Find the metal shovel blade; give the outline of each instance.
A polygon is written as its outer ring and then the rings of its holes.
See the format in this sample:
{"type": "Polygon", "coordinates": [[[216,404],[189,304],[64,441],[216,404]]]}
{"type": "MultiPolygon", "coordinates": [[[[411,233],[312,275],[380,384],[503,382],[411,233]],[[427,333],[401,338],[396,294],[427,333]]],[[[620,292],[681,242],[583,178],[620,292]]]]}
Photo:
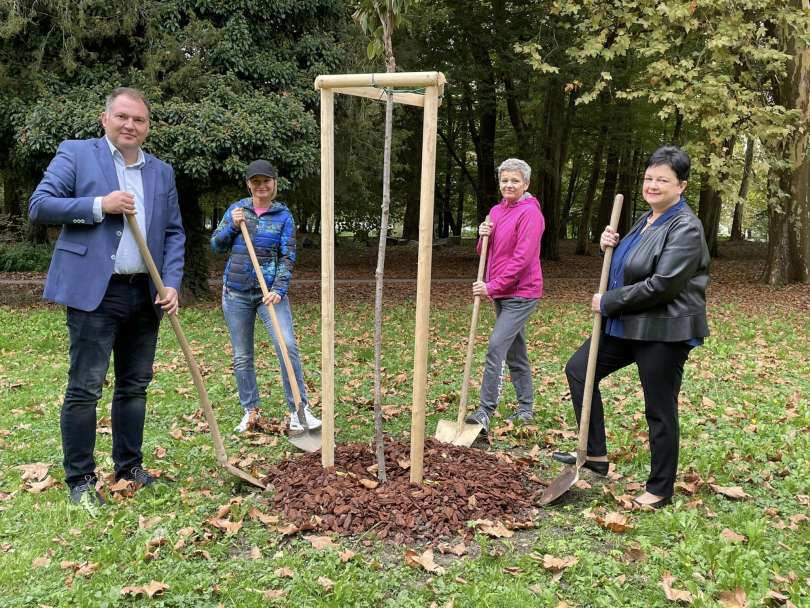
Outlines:
{"type": "Polygon", "coordinates": [[[435,437],[438,441],[458,446],[470,447],[475,441],[483,429],[483,425],[479,424],[464,424],[460,429],[456,422],[447,420],[439,420],[436,430],[435,437]]]}
{"type": "Polygon", "coordinates": [[[297,448],[305,452],[313,453],[321,450],[322,440],[320,428],[317,429],[311,429],[294,432],[290,432],[288,437],[291,443],[297,448]]]}
{"type": "Polygon", "coordinates": [[[303,405],[299,397],[296,410],[296,414],[300,422],[303,429],[299,431],[290,431],[289,436],[289,440],[294,446],[303,451],[310,453],[314,453],[321,449],[322,441],[320,426],[316,429],[309,428],[306,419],[303,405]]]}
{"type": "Polygon", "coordinates": [[[538,502],[541,507],[552,502],[560,497],[570,489],[579,479],[579,469],[576,464],[572,464],[565,467],[562,472],[545,490],[538,502]]]}

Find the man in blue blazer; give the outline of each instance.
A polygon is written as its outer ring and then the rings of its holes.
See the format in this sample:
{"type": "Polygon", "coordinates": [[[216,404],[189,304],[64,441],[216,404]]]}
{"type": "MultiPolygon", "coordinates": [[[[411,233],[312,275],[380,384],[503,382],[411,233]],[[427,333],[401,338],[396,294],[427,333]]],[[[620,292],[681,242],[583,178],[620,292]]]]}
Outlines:
{"type": "Polygon", "coordinates": [[[63,225],[51,262],[43,297],[66,306],[70,348],[69,377],[60,419],[66,481],[72,501],[93,509],[104,501],[96,489],[94,454],[97,406],[112,352],[114,356],[115,386],[112,402],[112,452],[116,479],[129,479],[139,485],[151,485],[155,478],[142,468],[142,446],[147,387],[151,378],[161,314],[176,314],[183,268],[185,235],[182,227],[172,167],[140,149],[149,132],[150,108],[141,91],[121,87],[111,92],[100,119],[106,135],[99,139],[63,141],[29,202],[29,217],[32,222],[63,225]],[[158,297],[128,224],[137,220],[166,288],[166,298],[158,297]]]}

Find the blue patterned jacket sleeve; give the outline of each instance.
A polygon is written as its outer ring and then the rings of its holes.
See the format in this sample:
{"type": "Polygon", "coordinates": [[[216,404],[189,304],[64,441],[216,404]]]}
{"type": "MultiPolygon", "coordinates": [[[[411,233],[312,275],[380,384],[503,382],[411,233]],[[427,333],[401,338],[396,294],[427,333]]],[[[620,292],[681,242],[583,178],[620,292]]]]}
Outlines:
{"type": "Polygon", "coordinates": [[[214,252],[223,253],[229,252],[237,235],[241,234],[240,230],[234,225],[231,219],[231,211],[241,204],[238,202],[231,205],[223,215],[221,220],[211,237],[211,248],[214,252]]]}
{"type": "Polygon", "coordinates": [[[288,213],[283,226],[280,237],[280,253],[277,264],[275,279],[272,285],[269,289],[283,296],[287,294],[288,289],[296,259],[296,242],[295,235],[296,229],[292,215],[288,213]]]}

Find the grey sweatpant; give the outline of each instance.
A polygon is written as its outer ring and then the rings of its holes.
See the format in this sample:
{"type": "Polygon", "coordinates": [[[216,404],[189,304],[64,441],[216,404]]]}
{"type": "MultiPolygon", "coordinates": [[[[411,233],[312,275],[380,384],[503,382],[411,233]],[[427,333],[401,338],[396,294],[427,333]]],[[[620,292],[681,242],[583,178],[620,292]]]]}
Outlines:
{"type": "Polygon", "coordinates": [[[519,411],[533,411],[533,391],[530,362],[528,356],[525,337],[525,325],[528,318],[537,306],[538,299],[517,298],[495,299],[496,322],[489,341],[480,393],[480,406],[491,415],[496,411],[500,394],[499,383],[503,360],[508,365],[516,394],[519,411]]]}

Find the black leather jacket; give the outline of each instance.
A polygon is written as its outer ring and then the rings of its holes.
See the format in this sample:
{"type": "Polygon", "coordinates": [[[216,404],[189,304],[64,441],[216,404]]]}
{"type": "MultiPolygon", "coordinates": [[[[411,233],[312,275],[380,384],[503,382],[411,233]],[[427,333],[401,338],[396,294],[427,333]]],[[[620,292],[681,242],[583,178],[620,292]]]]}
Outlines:
{"type": "MultiPolygon", "coordinates": [[[[706,313],[706,289],[709,280],[708,269],[710,258],[701,222],[688,205],[661,225],[648,227],[635,247],[626,259],[624,267],[624,287],[607,291],[602,297],[602,309],[609,317],[622,319],[625,338],[655,341],[676,342],[709,335],[706,313]]],[[[633,228],[646,221],[646,213],[633,228]]]]}

